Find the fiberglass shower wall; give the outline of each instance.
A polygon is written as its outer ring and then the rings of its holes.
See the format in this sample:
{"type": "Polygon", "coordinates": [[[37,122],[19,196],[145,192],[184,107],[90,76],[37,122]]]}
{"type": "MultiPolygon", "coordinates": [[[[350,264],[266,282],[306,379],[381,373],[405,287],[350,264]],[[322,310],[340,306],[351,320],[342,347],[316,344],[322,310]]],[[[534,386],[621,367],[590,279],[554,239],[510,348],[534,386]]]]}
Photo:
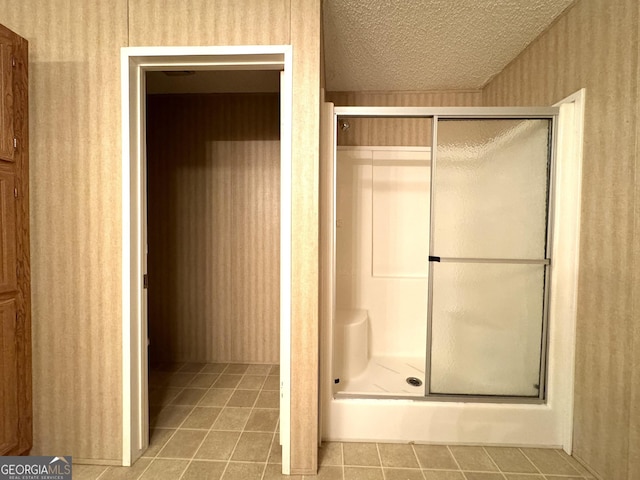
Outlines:
{"type": "Polygon", "coordinates": [[[344,366],[334,373],[340,378],[339,391],[368,394],[410,394],[415,388],[405,384],[406,375],[386,375],[392,370],[398,370],[398,362],[410,369],[413,375],[424,377],[427,306],[430,194],[430,159],[432,122],[430,118],[381,118],[362,117],[345,119],[338,125],[336,162],[336,306],[338,322],[336,330],[336,364],[344,366]],[[354,311],[366,313],[368,323],[364,332],[353,332],[366,345],[367,363],[353,358],[354,342],[348,338],[343,317],[354,311]],[[359,368],[349,367],[354,361],[359,368]]]}
{"type": "Polygon", "coordinates": [[[549,274],[548,241],[552,115],[541,118],[437,118],[435,130],[432,118],[338,118],[336,161],[336,305],[334,359],[337,393],[418,397],[448,395],[518,397],[542,400],[544,396],[547,291],[549,274]],[[340,323],[346,312],[367,312],[368,328],[361,341],[366,343],[367,362],[355,370],[346,368],[353,359],[354,341],[340,323]],[[419,389],[406,384],[407,377],[415,377],[425,384],[419,389]],[[396,371],[398,379],[392,380],[389,371],[396,371]]]}

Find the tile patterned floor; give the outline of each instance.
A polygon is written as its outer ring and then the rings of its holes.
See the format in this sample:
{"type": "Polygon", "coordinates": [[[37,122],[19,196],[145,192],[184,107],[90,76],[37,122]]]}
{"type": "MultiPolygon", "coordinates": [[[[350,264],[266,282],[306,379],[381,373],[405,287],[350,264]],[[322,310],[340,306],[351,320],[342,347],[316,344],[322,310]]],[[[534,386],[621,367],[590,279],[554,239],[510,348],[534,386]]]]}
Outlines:
{"type": "Polygon", "coordinates": [[[272,365],[219,364],[176,364],[163,366],[150,374],[150,415],[151,433],[149,450],[131,467],[110,467],[74,464],[74,480],[273,480],[280,479],[303,480],[311,479],[324,480],[573,480],[594,479],[579,463],[559,450],[518,448],[446,446],[403,444],[325,442],[319,451],[319,471],[317,476],[281,476],[281,454],[277,436],[278,416],[278,366],[272,365]]]}

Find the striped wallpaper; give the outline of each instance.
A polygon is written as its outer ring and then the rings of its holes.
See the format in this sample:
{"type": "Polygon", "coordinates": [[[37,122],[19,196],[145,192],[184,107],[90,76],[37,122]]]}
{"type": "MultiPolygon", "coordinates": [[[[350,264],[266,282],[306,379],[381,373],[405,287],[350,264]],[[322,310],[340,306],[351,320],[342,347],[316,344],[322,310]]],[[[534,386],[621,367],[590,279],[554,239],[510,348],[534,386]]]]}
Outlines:
{"type": "MultiPolygon", "coordinates": [[[[0,0],[2,23],[28,39],[30,52],[31,224],[33,323],[34,455],[61,451],[74,455],[74,461],[117,463],[121,460],[121,253],[120,47],[130,45],[294,44],[293,236],[292,413],[292,470],[305,473],[315,470],[317,437],[318,137],[320,70],[320,0],[293,2],[289,0],[108,0],[97,2],[67,0],[0,0]]],[[[328,97],[337,104],[466,105],[548,105],[585,86],[587,91],[582,250],[579,307],[575,453],[605,479],[630,480],[640,469],[640,367],[639,287],[640,273],[638,150],[638,0],[578,0],[577,4],[481,92],[354,94],[354,101],[328,97]]]]}
{"type": "MultiPolygon", "coordinates": [[[[111,0],[84,2],[73,0],[0,0],[1,22],[29,40],[30,72],[31,202],[33,336],[34,454],[57,452],[74,455],[74,462],[120,463],[122,458],[121,431],[122,364],[121,293],[121,187],[120,48],[124,46],[178,45],[294,44],[294,122],[293,167],[296,180],[293,195],[293,280],[294,288],[292,340],[294,345],[292,400],[292,469],[312,471],[316,463],[317,399],[314,385],[317,368],[317,219],[317,182],[318,154],[320,1],[260,0],[111,0]]],[[[253,193],[248,192],[244,200],[251,201],[253,193]]]]}
{"type": "Polygon", "coordinates": [[[279,94],[212,94],[208,95],[150,95],[147,106],[149,263],[149,320],[151,362],[181,361],[204,362],[279,363],[279,275],[280,169],[279,94]]]}
{"type": "MultiPolygon", "coordinates": [[[[338,145],[351,146],[431,146],[432,123],[430,119],[418,118],[349,118],[350,129],[344,131],[338,128],[338,145]]],[[[326,100],[338,106],[414,106],[436,107],[443,106],[480,106],[482,101],[481,91],[476,90],[468,91],[408,92],[327,92],[326,100]]]]}
{"type": "Polygon", "coordinates": [[[577,332],[574,454],[604,479],[636,480],[640,471],[640,275],[640,202],[638,141],[639,75],[639,3],[635,0],[581,0],[485,87],[483,94],[485,105],[550,105],[586,86],[586,110],[584,151],[580,265],[577,332]]]}
{"type": "Polygon", "coordinates": [[[83,460],[117,462],[121,459],[121,277],[120,269],[121,229],[121,170],[119,49],[127,44],[127,1],[92,2],[25,0],[20,2],[4,0],[0,2],[1,22],[29,40],[29,81],[32,311],[34,439],[32,454],[50,454],[54,451],[74,455],[74,462],[83,460]]]}

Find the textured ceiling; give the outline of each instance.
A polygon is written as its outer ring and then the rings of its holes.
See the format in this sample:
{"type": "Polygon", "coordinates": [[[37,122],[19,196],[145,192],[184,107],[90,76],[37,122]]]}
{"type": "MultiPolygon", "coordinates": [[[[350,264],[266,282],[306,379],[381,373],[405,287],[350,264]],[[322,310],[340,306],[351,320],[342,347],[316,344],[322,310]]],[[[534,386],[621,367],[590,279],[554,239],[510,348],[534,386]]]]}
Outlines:
{"type": "Polygon", "coordinates": [[[326,89],[330,91],[435,90],[446,89],[478,89],[498,73],[565,10],[575,0],[324,0],[323,7],[326,89]]]}

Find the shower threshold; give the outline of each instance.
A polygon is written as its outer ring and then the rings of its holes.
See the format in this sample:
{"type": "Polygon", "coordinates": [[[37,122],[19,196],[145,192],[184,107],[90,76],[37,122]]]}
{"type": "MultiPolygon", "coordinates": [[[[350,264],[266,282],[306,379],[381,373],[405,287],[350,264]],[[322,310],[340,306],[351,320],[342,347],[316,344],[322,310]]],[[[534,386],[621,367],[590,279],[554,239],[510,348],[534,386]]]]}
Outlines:
{"type": "Polygon", "coordinates": [[[370,358],[364,371],[354,378],[341,378],[340,383],[336,385],[335,394],[343,396],[371,395],[397,397],[424,397],[424,385],[414,386],[418,383],[413,379],[418,379],[424,384],[425,378],[425,357],[381,356],[376,356],[370,358]]]}

